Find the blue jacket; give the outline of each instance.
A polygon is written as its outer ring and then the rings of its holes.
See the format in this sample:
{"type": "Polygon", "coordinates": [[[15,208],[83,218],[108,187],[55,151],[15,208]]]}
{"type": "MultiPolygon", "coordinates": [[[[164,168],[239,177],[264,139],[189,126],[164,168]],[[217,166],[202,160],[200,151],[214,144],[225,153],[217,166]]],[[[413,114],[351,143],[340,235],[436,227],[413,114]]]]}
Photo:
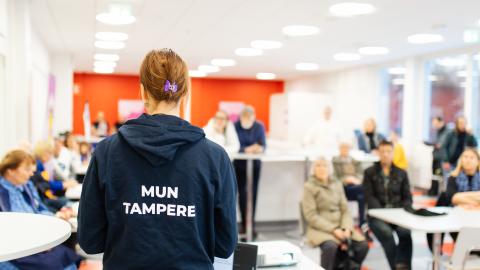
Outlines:
{"type": "Polygon", "coordinates": [[[228,156],[222,147],[206,139],[202,130],[175,116],[145,114],[136,119],[128,121],[119,129],[119,133],[107,138],[99,143],[94,153],[84,180],[79,209],[78,226],[78,241],[83,250],[91,254],[104,252],[103,265],[105,270],[138,269],[213,269],[214,256],[226,258],[232,254],[237,242],[236,213],[236,183],[233,168],[228,156]]]}

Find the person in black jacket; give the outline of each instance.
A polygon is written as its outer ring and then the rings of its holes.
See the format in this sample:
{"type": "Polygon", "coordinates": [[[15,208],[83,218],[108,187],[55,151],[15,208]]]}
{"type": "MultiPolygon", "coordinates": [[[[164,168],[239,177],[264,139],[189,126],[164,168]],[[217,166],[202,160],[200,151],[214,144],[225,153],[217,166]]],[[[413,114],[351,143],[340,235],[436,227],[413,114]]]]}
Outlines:
{"type": "Polygon", "coordinates": [[[447,135],[444,146],[443,145],[445,153],[444,160],[444,167],[448,172],[451,168],[455,168],[457,166],[457,162],[460,156],[466,147],[470,147],[477,148],[477,141],[475,137],[467,130],[467,119],[463,116],[458,116],[455,121],[455,129],[447,135]]]}
{"type": "MultiPolygon", "coordinates": [[[[409,181],[407,173],[403,170],[393,165],[393,143],[386,141],[381,141],[378,150],[380,161],[364,171],[364,177],[363,186],[365,194],[365,198],[368,209],[381,208],[404,208],[411,207],[412,203],[412,197],[410,191],[409,181]]],[[[369,216],[369,227],[380,242],[385,252],[389,265],[392,270],[411,269],[411,265],[413,249],[412,243],[411,232],[404,228],[393,225],[369,216]],[[399,241],[398,246],[395,242],[393,232],[397,234],[399,241]]]]}
{"type": "MultiPolygon", "coordinates": [[[[433,146],[433,152],[432,173],[438,177],[443,178],[443,173],[442,164],[446,157],[444,145],[447,137],[450,131],[446,125],[442,117],[437,116],[432,119],[432,125],[435,130],[435,136],[433,142],[428,144],[433,146]]],[[[438,194],[439,186],[439,181],[432,178],[432,182],[430,190],[428,192],[429,195],[433,196],[438,194]]]]}
{"type": "Polygon", "coordinates": [[[163,49],[149,52],[142,63],[140,71],[141,95],[147,113],[125,123],[116,134],[105,139],[97,145],[84,180],[79,209],[78,226],[78,240],[82,249],[89,254],[104,252],[103,269],[162,269],[177,270],[206,269],[213,270],[214,257],[227,258],[232,254],[237,243],[236,208],[236,184],[233,166],[227,154],[222,147],[206,139],[203,130],[179,118],[181,100],[187,96],[190,87],[187,65],[173,50],[163,49]]]}

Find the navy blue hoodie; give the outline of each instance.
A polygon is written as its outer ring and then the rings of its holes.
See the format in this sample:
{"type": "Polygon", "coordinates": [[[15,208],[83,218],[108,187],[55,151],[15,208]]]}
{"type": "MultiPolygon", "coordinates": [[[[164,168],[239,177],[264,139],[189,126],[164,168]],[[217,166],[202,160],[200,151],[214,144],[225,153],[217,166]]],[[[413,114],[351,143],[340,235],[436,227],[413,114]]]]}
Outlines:
{"type": "Polygon", "coordinates": [[[119,133],[109,137],[99,143],[95,151],[84,180],[78,216],[78,240],[81,248],[89,254],[104,253],[103,262],[104,269],[120,270],[125,269],[213,269],[213,256],[226,258],[231,255],[237,242],[236,213],[236,185],[233,167],[225,151],[218,145],[206,139],[202,130],[175,116],[145,114],[128,122],[119,129],[119,133]]]}

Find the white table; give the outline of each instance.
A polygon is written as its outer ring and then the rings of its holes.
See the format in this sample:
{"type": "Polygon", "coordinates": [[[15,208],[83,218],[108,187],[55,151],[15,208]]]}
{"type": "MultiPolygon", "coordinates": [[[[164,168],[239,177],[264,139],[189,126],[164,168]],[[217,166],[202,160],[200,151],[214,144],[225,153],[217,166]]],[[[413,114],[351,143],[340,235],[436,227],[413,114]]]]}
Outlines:
{"type": "Polygon", "coordinates": [[[289,270],[324,270],[324,269],[309,258],[302,254],[301,258],[301,262],[295,265],[286,267],[287,266],[278,267],[258,268],[256,269],[276,270],[284,270],[282,269],[289,270]]]}
{"type": "Polygon", "coordinates": [[[412,230],[420,231],[433,234],[433,252],[434,260],[431,268],[435,270],[439,269],[438,261],[439,263],[441,244],[441,234],[449,232],[458,232],[463,227],[480,227],[480,211],[465,210],[461,208],[433,207],[428,210],[439,212],[445,212],[449,214],[443,216],[427,217],[419,216],[411,214],[400,208],[388,209],[372,209],[368,211],[368,215],[370,216],[401,227],[412,230]]]}
{"type": "Polygon", "coordinates": [[[0,212],[0,261],[6,261],[28,256],[34,254],[50,249],[62,243],[67,240],[71,233],[71,227],[69,223],[61,219],[55,217],[37,214],[6,212],[0,212]]]}
{"type": "Polygon", "coordinates": [[[81,196],[82,188],[82,184],[80,184],[76,186],[71,188],[68,188],[65,193],[65,197],[72,200],[79,200],[81,196]]]}

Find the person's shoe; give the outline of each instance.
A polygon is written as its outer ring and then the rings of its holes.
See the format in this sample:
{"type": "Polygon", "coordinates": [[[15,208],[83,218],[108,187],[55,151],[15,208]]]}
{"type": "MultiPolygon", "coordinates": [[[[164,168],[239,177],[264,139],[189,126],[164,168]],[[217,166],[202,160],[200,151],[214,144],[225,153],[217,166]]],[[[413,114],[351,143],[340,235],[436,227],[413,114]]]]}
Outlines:
{"type": "Polygon", "coordinates": [[[373,239],[370,234],[370,230],[368,225],[369,224],[365,223],[361,225],[361,229],[362,233],[365,237],[368,242],[373,242],[373,239]]]}

